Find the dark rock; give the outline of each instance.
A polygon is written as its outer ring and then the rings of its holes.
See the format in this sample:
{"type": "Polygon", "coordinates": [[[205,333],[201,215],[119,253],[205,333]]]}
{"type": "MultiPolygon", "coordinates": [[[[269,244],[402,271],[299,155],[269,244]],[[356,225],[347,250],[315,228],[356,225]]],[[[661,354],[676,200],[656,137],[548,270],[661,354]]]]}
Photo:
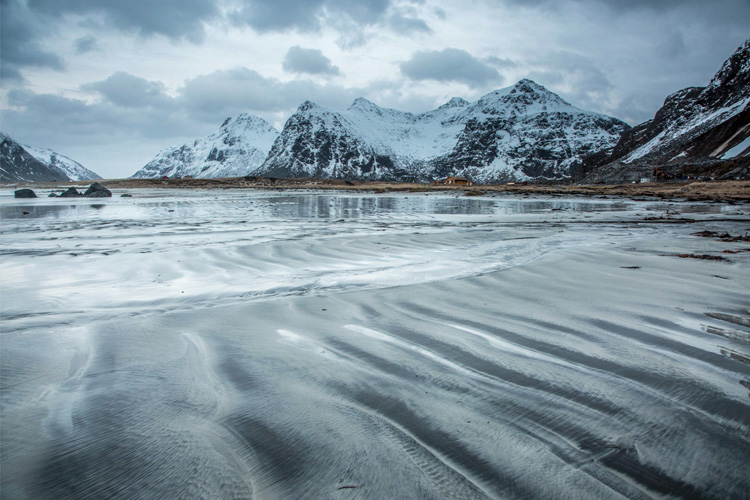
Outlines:
{"type": "Polygon", "coordinates": [[[61,197],[80,197],[82,193],[79,193],[75,187],[71,187],[69,188],[58,196],[61,197]]]}
{"type": "Polygon", "coordinates": [[[130,194],[129,194],[125,193],[127,194],[122,194],[121,197],[125,197],[130,198],[133,196],[130,194]]]}
{"type": "Polygon", "coordinates": [[[83,196],[88,197],[111,197],[112,195],[111,191],[100,184],[96,182],[91,185],[83,195],[83,196]]]}
{"type": "Polygon", "coordinates": [[[54,192],[50,192],[48,195],[48,197],[58,197],[58,195],[54,192]]]}
{"type": "Polygon", "coordinates": [[[34,191],[30,189],[19,189],[21,190],[16,190],[14,193],[14,197],[17,198],[35,198],[37,197],[34,191]]]}

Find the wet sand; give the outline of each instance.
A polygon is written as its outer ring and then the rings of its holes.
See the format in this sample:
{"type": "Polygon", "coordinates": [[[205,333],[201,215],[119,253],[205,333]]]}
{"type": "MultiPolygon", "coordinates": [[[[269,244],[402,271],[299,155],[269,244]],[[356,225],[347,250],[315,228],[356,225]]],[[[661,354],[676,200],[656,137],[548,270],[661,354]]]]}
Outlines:
{"type": "Polygon", "coordinates": [[[3,498],[661,498],[743,498],[750,487],[746,469],[750,456],[750,245],[695,234],[704,231],[737,235],[750,231],[750,205],[515,196],[461,196],[457,193],[350,193],[133,189],[117,191],[111,200],[12,199],[12,192],[0,193],[2,221],[1,456],[3,498]],[[679,258],[684,254],[724,256],[726,260],[679,258]]]}

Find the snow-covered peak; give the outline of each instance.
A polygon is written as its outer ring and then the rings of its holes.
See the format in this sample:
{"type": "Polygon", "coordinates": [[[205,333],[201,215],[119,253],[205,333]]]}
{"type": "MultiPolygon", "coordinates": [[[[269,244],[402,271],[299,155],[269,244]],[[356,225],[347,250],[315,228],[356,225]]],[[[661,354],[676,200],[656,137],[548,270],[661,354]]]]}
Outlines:
{"type": "Polygon", "coordinates": [[[439,107],[438,109],[464,108],[470,105],[470,103],[464,99],[459,97],[453,97],[447,102],[439,107]]]}
{"type": "Polygon", "coordinates": [[[225,133],[230,136],[245,136],[250,137],[271,135],[275,138],[278,133],[274,127],[261,118],[256,116],[245,113],[242,113],[235,118],[227,118],[220,129],[218,133],[225,133]]]}
{"type": "Polygon", "coordinates": [[[544,112],[558,112],[579,114],[581,113],[590,114],[575,107],[544,87],[528,79],[523,79],[514,85],[488,93],[477,101],[472,107],[474,114],[491,115],[505,117],[525,115],[529,116],[544,112]]]}
{"type": "Polygon", "coordinates": [[[322,109],[322,107],[315,103],[309,100],[305,100],[299,107],[298,106],[297,113],[301,113],[308,112],[315,109],[322,109]]]}
{"type": "Polygon", "coordinates": [[[380,107],[371,101],[363,97],[356,98],[348,109],[377,110],[381,109],[380,107]]]}
{"type": "Polygon", "coordinates": [[[734,54],[727,59],[722,66],[709,83],[708,88],[712,88],[724,86],[730,86],[736,83],[747,83],[750,78],[750,39],[748,39],[736,50],[734,54]]]}

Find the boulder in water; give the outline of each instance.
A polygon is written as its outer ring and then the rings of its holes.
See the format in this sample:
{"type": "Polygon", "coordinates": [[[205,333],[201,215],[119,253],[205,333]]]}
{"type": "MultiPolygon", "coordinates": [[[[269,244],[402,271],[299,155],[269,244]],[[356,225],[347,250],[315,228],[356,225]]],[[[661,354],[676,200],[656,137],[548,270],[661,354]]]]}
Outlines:
{"type": "Polygon", "coordinates": [[[59,195],[59,197],[80,197],[81,195],[77,190],[75,187],[71,187],[59,195]]]}
{"type": "Polygon", "coordinates": [[[22,189],[14,191],[14,197],[17,198],[35,198],[37,197],[34,191],[30,189],[22,189]]]}
{"type": "Polygon", "coordinates": [[[111,191],[97,182],[96,182],[91,185],[83,195],[83,196],[88,197],[112,197],[111,191]]]}

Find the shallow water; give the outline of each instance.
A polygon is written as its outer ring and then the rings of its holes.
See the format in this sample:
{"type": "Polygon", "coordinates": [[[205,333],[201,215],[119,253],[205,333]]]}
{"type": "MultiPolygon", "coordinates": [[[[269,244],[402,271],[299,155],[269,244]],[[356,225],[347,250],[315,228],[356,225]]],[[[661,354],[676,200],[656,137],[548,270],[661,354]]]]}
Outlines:
{"type": "Polygon", "coordinates": [[[0,272],[2,277],[1,454],[2,498],[650,498],[743,498],[750,489],[750,401],[749,254],[747,245],[691,236],[704,229],[741,233],[750,229],[747,205],[691,204],[606,199],[294,192],[133,190],[134,197],[102,200],[13,199],[10,191],[0,192],[0,272]],[[673,258],[682,253],[727,255],[729,262],[673,258]],[[692,219],[691,223],[670,223],[664,219],[692,219]]]}

